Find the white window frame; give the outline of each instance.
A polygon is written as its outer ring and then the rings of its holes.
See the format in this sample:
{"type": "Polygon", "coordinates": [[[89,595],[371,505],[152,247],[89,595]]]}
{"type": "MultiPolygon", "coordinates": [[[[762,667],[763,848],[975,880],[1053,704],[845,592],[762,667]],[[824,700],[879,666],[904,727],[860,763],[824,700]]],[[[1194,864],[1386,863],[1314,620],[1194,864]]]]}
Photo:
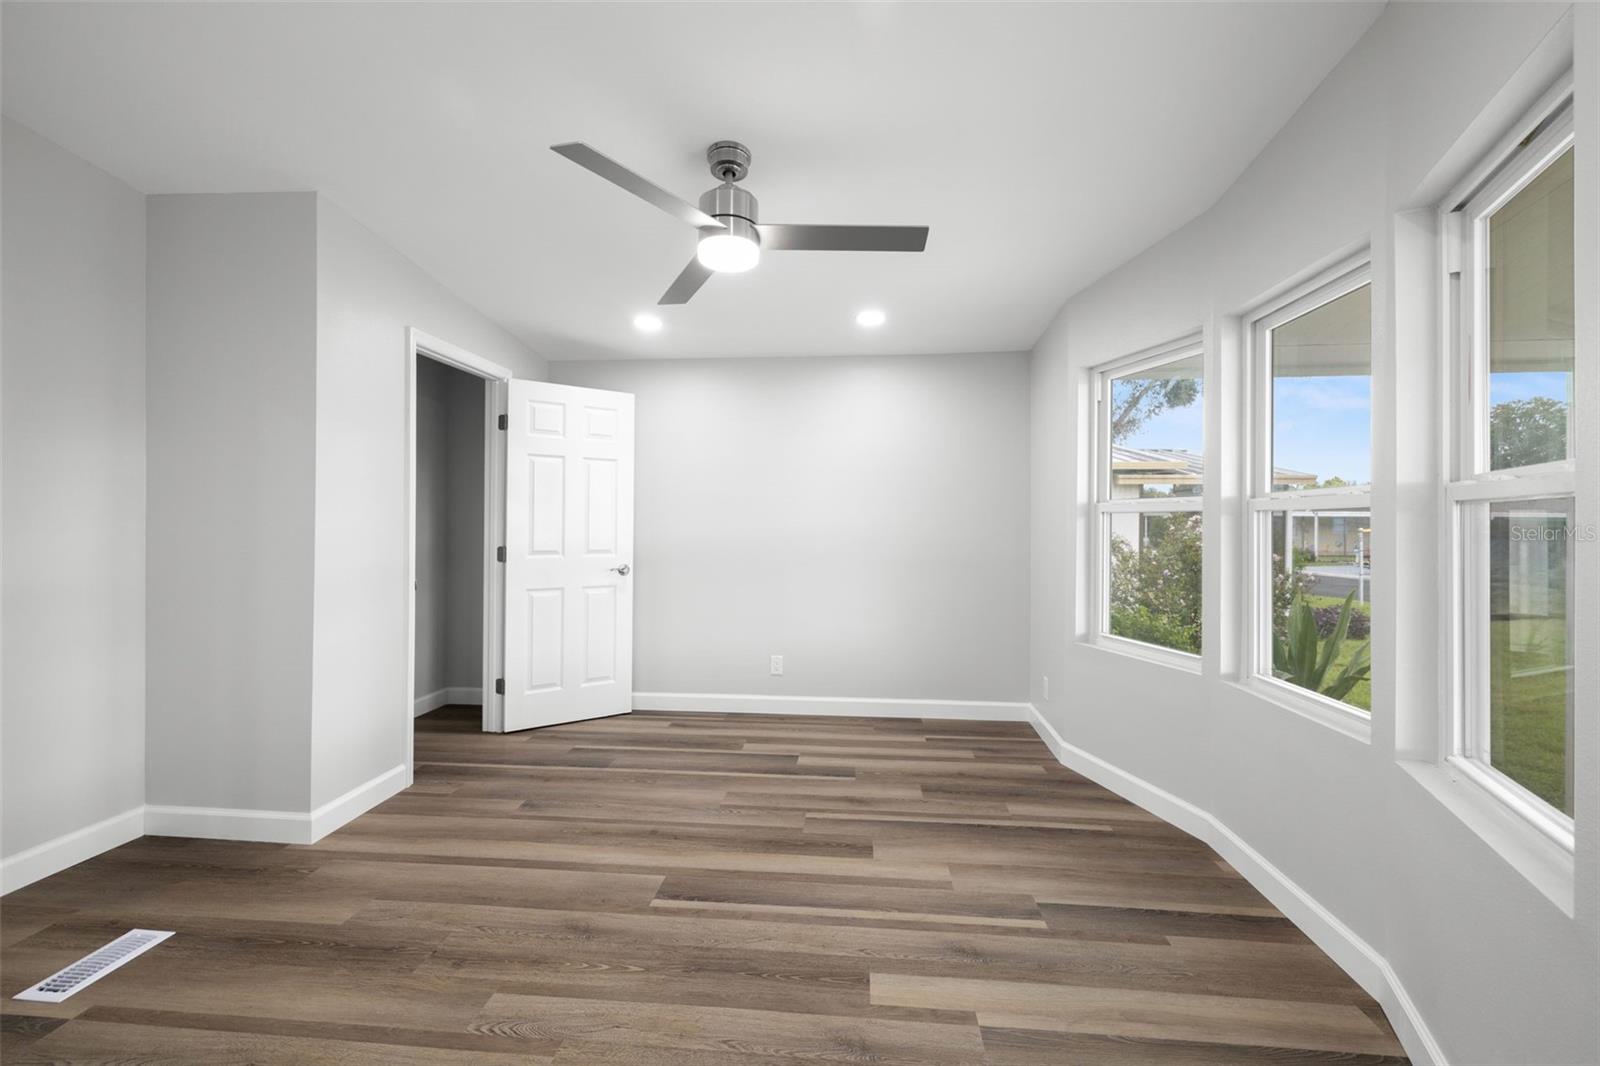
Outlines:
{"type": "MultiPolygon", "coordinates": [[[[1244,572],[1247,576],[1246,601],[1243,616],[1244,684],[1251,690],[1295,712],[1360,740],[1370,741],[1371,713],[1281,680],[1273,675],[1272,622],[1271,521],[1276,512],[1371,511],[1371,485],[1273,491],[1271,331],[1372,282],[1371,253],[1364,251],[1324,271],[1246,316],[1247,398],[1245,408],[1249,422],[1245,432],[1246,526],[1244,572]]],[[[1286,524],[1286,551],[1290,533],[1286,524]]]]}
{"type": "MultiPolygon", "coordinates": [[[[1111,495],[1110,387],[1112,380],[1188,358],[1204,359],[1203,337],[1197,332],[1174,341],[1153,347],[1093,368],[1094,404],[1092,543],[1094,547],[1088,641],[1098,647],[1199,673],[1201,666],[1201,655],[1113,635],[1109,630],[1111,544],[1110,527],[1112,514],[1148,514],[1203,513],[1204,495],[1112,500],[1111,495]]],[[[1202,375],[1202,437],[1204,441],[1206,386],[1202,375]]],[[[1202,447],[1202,455],[1209,477],[1209,460],[1202,447]]]]}
{"type": "MultiPolygon", "coordinates": [[[[1576,844],[1573,819],[1490,764],[1488,753],[1489,678],[1487,617],[1489,573],[1487,523],[1478,521],[1479,510],[1495,503],[1546,498],[1577,498],[1576,464],[1572,452],[1577,411],[1569,415],[1567,459],[1510,469],[1489,470],[1489,357],[1487,328],[1487,263],[1483,261],[1489,218],[1574,144],[1571,75],[1553,86],[1479,167],[1443,201],[1440,208],[1449,350],[1445,361],[1444,406],[1447,431],[1441,523],[1451,536],[1441,631],[1449,636],[1448,686],[1445,695],[1445,762],[1459,775],[1570,853],[1576,844]]],[[[1572,774],[1572,753],[1569,741],[1567,773],[1572,774]]]]}

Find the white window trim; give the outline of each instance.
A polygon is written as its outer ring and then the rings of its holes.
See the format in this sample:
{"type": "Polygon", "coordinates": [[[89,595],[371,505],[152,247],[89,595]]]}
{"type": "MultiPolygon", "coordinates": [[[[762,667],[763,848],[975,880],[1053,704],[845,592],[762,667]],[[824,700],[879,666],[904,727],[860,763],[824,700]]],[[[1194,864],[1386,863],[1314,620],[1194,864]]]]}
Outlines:
{"type": "Polygon", "coordinates": [[[1478,759],[1459,755],[1450,755],[1446,761],[1461,774],[1462,778],[1484,792],[1530,824],[1543,835],[1568,851],[1575,849],[1575,828],[1572,819],[1567,818],[1541,798],[1531,793],[1516,782],[1478,759]]]}
{"type": "Polygon", "coordinates": [[[1440,763],[1473,789],[1570,854],[1575,848],[1574,820],[1497,769],[1480,755],[1487,723],[1487,630],[1475,622],[1487,615],[1488,562],[1482,536],[1469,526],[1473,507],[1527,499],[1577,497],[1576,463],[1571,455],[1573,418],[1569,420],[1569,457],[1563,460],[1506,470],[1489,470],[1488,419],[1477,410],[1479,397],[1488,398],[1489,358],[1486,331],[1481,327],[1487,299],[1486,265],[1479,260],[1489,217],[1575,143],[1570,72],[1555,84],[1481,163],[1439,205],[1440,231],[1443,236],[1444,314],[1448,326],[1443,405],[1446,430],[1440,520],[1449,537],[1439,631],[1449,637],[1447,679],[1442,710],[1446,738],[1440,763]]]}
{"type": "Polygon", "coordinates": [[[1245,317],[1246,413],[1248,423],[1243,434],[1246,490],[1242,572],[1246,575],[1245,601],[1241,612],[1243,663],[1241,687],[1288,710],[1361,741],[1371,743],[1371,713],[1281,680],[1272,675],[1271,618],[1271,514],[1282,511],[1371,510],[1371,485],[1283,490],[1272,490],[1272,388],[1270,358],[1270,331],[1372,282],[1371,252],[1364,249],[1288,290],[1245,317]]]}
{"type": "Polygon", "coordinates": [[[1337,701],[1274,677],[1255,674],[1236,684],[1245,690],[1284,709],[1363,743],[1370,744],[1372,739],[1371,716],[1337,701]]]}
{"type": "Polygon", "coordinates": [[[1090,643],[1093,647],[1119,655],[1197,674],[1201,672],[1203,659],[1200,655],[1118,636],[1102,631],[1090,643]]]}
{"type": "MultiPolygon", "coordinates": [[[[1092,368],[1093,434],[1090,448],[1092,477],[1091,500],[1092,529],[1090,535],[1093,562],[1088,590],[1090,624],[1083,642],[1116,654],[1199,673],[1202,656],[1110,634],[1109,630],[1110,554],[1109,516],[1120,513],[1202,513],[1204,495],[1110,500],[1110,428],[1109,381],[1185,358],[1204,357],[1203,335],[1197,331],[1174,340],[1157,345],[1092,368]]],[[[1205,421],[1204,409],[1205,395],[1202,390],[1202,428],[1205,421]]]]}
{"type": "MultiPolygon", "coordinates": [[[[1275,329],[1372,282],[1372,271],[1369,253],[1364,250],[1360,255],[1323,272],[1311,281],[1250,316],[1247,343],[1250,425],[1246,434],[1247,488],[1251,498],[1295,499],[1330,490],[1305,489],[1272,491],[1271,484],[1272,387],[1270,365],[1270,332],[1275,329]]],[[[1338,493],[1370,495],[1370,481],[1364,486],[1352,486],[1330,491],[1338,493]]]]}
{"type": "Polygon", "coordinates": [[[1575,466],[1569,460],[1520,468],[1515,472],[1499,471],[1481,474],[1459,481],[1446,483],[1445,496],[1450,503],[1498,501],[1568,495],[1573,494],[1575,483],[1575,466]]]}

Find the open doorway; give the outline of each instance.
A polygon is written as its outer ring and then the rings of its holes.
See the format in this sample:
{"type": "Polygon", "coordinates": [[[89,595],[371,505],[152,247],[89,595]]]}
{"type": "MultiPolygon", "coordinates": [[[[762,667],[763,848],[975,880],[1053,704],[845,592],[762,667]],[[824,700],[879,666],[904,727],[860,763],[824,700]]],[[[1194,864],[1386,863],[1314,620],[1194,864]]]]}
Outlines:
{"type": "Polygon", "coordinates": [[[415,731],[423,716],[442,714],[473,730],[502,731],[502,702],[496,688],[502,663],[504,586],[497,557],[504,533],[504,449],[500,438],[511,371],[415,329],[408,331],[407,415],[408,431],[408,508],[406,532],[410,562],[407,703],[404,711],[408,780],[412,773],[415,731]]]}
{"type": "Polygon", "coordinates": [[[516,731],[626,713],[632,710],[632,569],[634,486],[634,406],[631,394],[512,378],[508,370],[411,329],[407,383],[408,467],[408,654],[404,719],[408,785],[414,779],[417,721],[450,706],[429,732],[471,732],[473,697],[480,699],[477,728],[485,732],[516,731]],[[477,686],[465,682],[473,648],[473,607],[478,611],[476,648],[481,662],[477,686]],[[479,596],[474,601],[468,588],[472,565],[480,568],[479,596]],[[473,433],[480,434],[479,466],[470,462],[473,433]],[[461,513],[475,510],[483,517],[475,529],[461,513]],[[482,550],[471,556],[474,536],[482,550]]]}
{"type": "Polygon", "coordinates": [[[484,437],[486,380],[421,353],[416,356],[415,579],[415,619],[413,640],[414,712],[422,729],[422,718],[470,721],[474,731],[480,727],[483,706],[485,465],[484,437]]]}

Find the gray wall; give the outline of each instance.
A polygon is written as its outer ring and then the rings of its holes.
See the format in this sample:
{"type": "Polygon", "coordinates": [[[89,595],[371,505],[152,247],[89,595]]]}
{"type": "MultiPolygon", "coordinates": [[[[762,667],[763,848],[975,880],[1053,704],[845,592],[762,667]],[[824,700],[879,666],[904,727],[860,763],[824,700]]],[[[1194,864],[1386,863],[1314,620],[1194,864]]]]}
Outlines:
{"type": "Polygon", "coordinates": [[[316,470],[316,197],[311,193],[153,196],[148,201],[149,494],[148,499],[148,800],[151,804],[306,811],[310,795],[313,511],[316,470]]]}
{"type": "MultiPolygon", "coordinates": [[[[141,805],[304,812],[400,764],[409,727],[406,700],[405,414],[406,328],[411,325],[534,379],[545,363],[329,202],[312,193],[145,196],[7,119],[4,126],[3,538],[4,576],[0,759],[4,771],[0,855],[9,857],[122,814],[136,832],[141,805]]],[[[461,629],[445,651],[476,677],[476,633],[461,629]]],[[[455,477],[458,510],[481,511],[481,477],[455,477]]],[[[477,577],[456,591],[450,610],[477,618],[477,577]]]]}
{"type": "Polygon", "coordinates": [[[1001,354],[830,358],[576,362],[553,363],[552,380],[637,395],[635,689],[645,692],[986,700],[1020,700],[1026,692],[1028,371],[1024,355],[1001,354]],[[785,655],[785,676],[768,676],[771,654],[785,655]]]}
{"type": "Polygon", "coordinates": [[[406,420],[407,326],[414,326],[527,376],[541,376],[544,363],[327,200],[312,193],[156,196],[149,199],[150,494],[149,555],[149,803],[175,806],[308,811],[402,764],[410,725],[406,694],[406,420]]]}
{"type": "Polygon", "coordinates": [[[145,214],[142,194],[6,118],[0,150],[3,159],[3,364],[0,368],[0,453],[3,457],[3,586],[0,708],[0,763],[3,779],[0,855],[8,856],[142,805],[145,796],[145,214]]]}
{"type": "MultiPolygon", "coordinates": [[[[1524,69],[1564,11],[1563,5],[1394,4],[1211,211],[1071,299],[1033,352],[1032,699],[1066,741],[1214,815],[1388,960],[1452,1063],[1596,1061],[1600,864],[1600,734],[1594,727],[1600,684],[1593,656],[1579,658],[1578,859],[1551,885],[1542,840],[1501,813],[1477,814],[1476,793],[1436,766],[1440,663],[1449,634],[1439,631],[1439,552],[1449,538],[1438,508],[1440,420],[1435,206],[1452,184],[1554,78],[1565,57],[1524,69]],[[1237,434],[1242,357],[1239,317],[1279,285],[1370,241],[1374,266],[1373,503],[1374,569],[1374,679],[1371,741],[1349,737],[1234,684],[1240,653],[1236,612],[1224,614],[1222,590],[1243,588],[1237,434]],[[1205,673],[1198,676],[1086,644],[1092,366],[1198,329],[1208,339],[1207,436],[1222,462],[1207,465],[1205,673]]],[[[1600,91],[1600,8],[1578,4],[1579,190],[1579,355],[1589,400],[1595,400],[1595,317],[1596,91],[1600,91]]],[[[1596,562],[1578,548],[1580,646],[1600,647],[1596,562]]],[[[1600,484],[1595,432],[1580,428],[1579,483],[1600,484]]],[[[1597,515],[1592,495],[1580,498],[1580,524],[1597,515]]]]}
{"type": "Polygon", "coordinates": [[[446,500],[449,511],[449,542],[445,575],[445,686],[479,689],[482,681],[483,628],[484,500],[484,381],[459,372],[451,383],[449,417],[446,500]]]}
{"type": "Polygon", "coordinates": [[[521,378],[542,378],[546,364],[325,198],[318,198],[316,232],[316,446],[314,675],[312,805],[318,806],[402,764],[411,728],[406,692],[407,655],[406,587],[411,579],[407,554],[405,382],[408,374],[405,329],[412,326],[505,367],[521,378]]]}
{"type": "Polygon", "coordinates": [[[417,564],[415,692],[418,699],[447,687],[480,687],[482,666],[484,411],[484,380],[429,359],[419,357],[417,385],[417,564]]]}
{"type": "Polygon", "coordinates": [[[447,368],[426,358],[417,358],[416,429],[415,563],[414,694],[419,699],[445,686],[445,574],[449,557],[449,513],[447,496],[448,462],[447,368]]]}

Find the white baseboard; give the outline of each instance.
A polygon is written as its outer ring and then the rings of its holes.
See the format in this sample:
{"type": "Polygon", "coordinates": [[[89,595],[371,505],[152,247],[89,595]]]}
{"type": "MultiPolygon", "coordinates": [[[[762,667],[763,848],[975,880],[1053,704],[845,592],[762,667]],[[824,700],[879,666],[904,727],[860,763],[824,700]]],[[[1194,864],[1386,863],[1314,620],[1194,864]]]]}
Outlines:
{"type": "Polygon", "coordinates": [[[145,831],[148,835],[293,844],[311,844],[403,789],[405,785],[405,766],[400,764],[311,811],[303,812],[267,810],[150,805],[145,810],[145,831]]]}
{"type": "Polygon", "coordinates": [[[1275,906],[1381,1004],[1411,1061],[1419,1066],[1447,1066],[1445,1054],[1390,964],[1379,952],[1214,815],[1177,796],[1070,743],[1030,703],[1029,720],[1059,762],[1210,845],[1275,906]]]}
{"type": "Polygon", "coordinates": [[[399,765],[309,812],[148,805],[137,807],[0,860],[0,895],[13,891],[145,835],[296,844],[313,843],[406,788],[406,766],[399,765]]]}
{"type": "Polygon", "coordinates": [[[870,716],[903,718],[972,719],[1003,721],[1029,721],[1031,704],[1006,702],[852,697],[818,697],[742,694],[703,694],[634,692],[633,709],[658,711],[828,716],[870,716]]]}
{"type": "Polygon", "coordinates": [[[442,707],[455,704],[481,704],[483,700],[481,687],[469,687],[453,686],[439,689],[415,699],[413,711],[414,717],[429,713],[442,707]]]}
{"type": "Polygon", "coordinates": [[[310,842],[314,843],[407,787],[407,766],[400,764],[313,810],[309,816],[310,842]]]}
{"type": "Polygon", "coordinates": [[[145,808],[140,805],[93,824],[60,836],[6,858],[0,861],[0,894],[8,893],[68,868],[104,852],[142,836],[145,830],[145,808]]]}
{"type": "Polygon", "coordinates": [[[257,842],[301,844],[309,844],[309,812],[163,805],[151,805],[146,808],[146,835],[257,842]]]}

